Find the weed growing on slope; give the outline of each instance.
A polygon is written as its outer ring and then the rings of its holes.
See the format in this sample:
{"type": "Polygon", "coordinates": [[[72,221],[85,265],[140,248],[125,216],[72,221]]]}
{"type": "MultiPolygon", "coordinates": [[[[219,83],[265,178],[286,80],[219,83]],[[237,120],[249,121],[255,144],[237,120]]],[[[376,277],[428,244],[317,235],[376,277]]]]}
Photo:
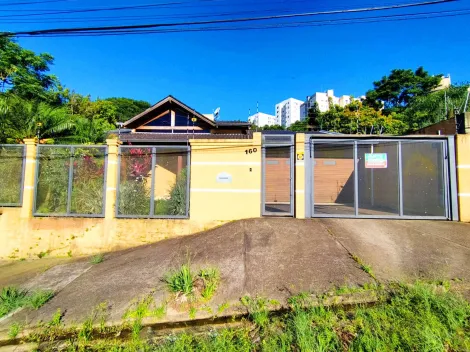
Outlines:
{"type": "Polygon", "coordinates": [[[189,261],[187,263],[182,265],[178,270],[171,272],[165,276],[164,281],[167,285],[170,292],[177,294],[183,294],[187,296],[191,295],[193,292],[193,286],[194,278],[191,269],[189,261]]]}
{"type": "Polygon", "coordinates": [[[265,328],[269,321],[269,313],[270,307],[274,307],[279,306],[279,302],[274,300],[269,300],[265,298],[261,297],[252,298],[248,296],[241,297],[241,302],[246,308],[249,314],[251,319],[255,324],[261,328],[265,328]]]}
{"type": "Polygon", "coordinates": [[[17,309],[22,307],[26,307],[34,309],[38,309],[53,297],[54,293],[50,290],[40,290],[29,292],[15,287],[4,287],[0,293],[0,317],[4,316],[17,309]]]}
{"type": "Polygon", "coordinates": [[[220,271],[215,268],[202,268],[197,274],[192,271],[189,257],[187,262],[178,269],[170,272],[162,279],[166,284],[169,291],[175,294],[177,299],[181,299],[185,301],[189,300],[196,301],[200,298],[204,301],[209,301],[214,295],[220,283],[220,271]]]}
{"type": "Polygon", "coordinates": [[[27,291],[19,289],[15,287],[4,287],[0,294],[0,318],[15,310],[21,307],[26,303],[26,299],[27,291]]]}
{"type": "Polygon", "coordinates": [[[373,271],[371,266],[366,264],[362,261],[362,259],[355,255],[352,255],[352,259],[354,260],[360,265],[361,269],[362,270],[369,275],[375,280],[376,280],[376,277],[374,272],[373,271]]]}
{"type": "Polygon", "coordinates": [[[15,339],[21,331],[23,327],[20,323],[14,322],[10,327],[8,333],[8,337],[12,339],[15,339]]]}
{"type": "Polygon", "coordinates": [[[153,296],[150,294],[142,298],[134,301],[129,309],[125,313],[123,318],[129,320],[133,338],[137,339],[142,329],[142,320],[147,317],[154,317],[160,319],[164,317],[166,313],[166,302],[159,306],[156,306],[153,296]]]}
{"type": "Polygon", "coordinates": [[[94,256],[90,259],[90,263],[95,265],[98,264],[102,263],[104,260],[105,259],[103,254],[98,254],[94,256]]]}
{"type": "Polygon", "coordinates": [[[34,291],[32,294],[27,297],[27,306],[31,308],[36,310],[38,309],[50,300],[54,296],[54,292],[51,290],[37,290],[39,291],[34,291]]]}

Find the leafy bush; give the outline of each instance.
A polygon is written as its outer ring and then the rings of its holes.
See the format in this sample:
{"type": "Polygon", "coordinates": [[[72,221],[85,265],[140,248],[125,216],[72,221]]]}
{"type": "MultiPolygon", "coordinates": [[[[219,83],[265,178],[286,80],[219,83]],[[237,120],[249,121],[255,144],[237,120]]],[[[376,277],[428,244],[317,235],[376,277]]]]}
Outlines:
{"type": "Polygon", "coordinates": [[[41,148],[41,154],[39,160],[39,167],[36,205],[38,213],[47,214],[62,213],[66,213],[67,209],[67,200],[69,172],[70,158],[70,149],[62,147],[41,148]]]}
{"type": "Polygon", "coordinates": [[[69,176],[71,161],[73,170],[72,179],[72,185],[70,211],[75,214],[100,214],[103,212],[104,180],[104,155],[102,150],[95,148],[76,148],[71,156],[71,149],[67,147],[50,147],[41,149],[41,155],[39,163],[38,188],[37,195],[37,211],[40,213],[49,214],[54,213],[58,214],[67,212],[69,176]]]}
{"type": "Polygon", "coordinates": [[[150,188],[146,184],[146,180],[135,179],[122,182],[121,183],[119,191],[119,214],[124,215],[149,215],[150,211],[150,188]]]}
{"type": "Polygon", "coordinates": [[[71,203],[71,211],[76,214],[101,214],[103,211],[104,181],[104,167],[105,161],[104,156],[100,150],[83,148],[75,150],[75,158],[72,188],[71,203]]]}
{"type": "Polygon", "coordinates": [[[169,215],[186,215],[186,208],[187,186],[187,170],[188,169],[184,168],[177,177],[176,182],[170,192],[170,197],[167,202],[169,215]]]}
{"type": "Polygon", "coordinates": [[[22,170],[23,168],[23,149],[20,147],[1,147],[0,150],[0,204],[15,204],[20,203],[22,170]]]}

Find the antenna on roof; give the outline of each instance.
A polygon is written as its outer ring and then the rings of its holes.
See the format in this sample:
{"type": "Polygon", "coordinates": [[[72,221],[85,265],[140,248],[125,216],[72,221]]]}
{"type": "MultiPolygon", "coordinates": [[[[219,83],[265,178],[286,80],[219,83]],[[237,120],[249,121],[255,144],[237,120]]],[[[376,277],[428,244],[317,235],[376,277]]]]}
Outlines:
{"type": "Polygon", "coordinates": [[[214,121],[217,121],[219,117],[220,113],[220,107],[218,107],[214,112],[214,121]]]}

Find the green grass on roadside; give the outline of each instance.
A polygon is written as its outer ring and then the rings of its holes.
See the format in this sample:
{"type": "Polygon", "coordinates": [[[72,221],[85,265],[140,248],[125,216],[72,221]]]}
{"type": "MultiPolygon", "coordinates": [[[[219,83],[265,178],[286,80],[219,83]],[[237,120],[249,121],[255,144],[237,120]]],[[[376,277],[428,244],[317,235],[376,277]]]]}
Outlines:
{"type": "Polygon", "coordinates": [[[26,307],[37,310],[54,296],[53,292],[49,290],[38,290],[30,292],[11,286],[12,287],[5,287],[1,290],[0,295],[0,317],[2,317],[17,309],[22,307],[26,307]]]}
{"type": "MultiPolygon", "coordinates": [[[[249,311],[250,320],[240,328],[216,330],[195,334],[186,333],[178,335],[173,334],[155,340],[141,339],[141,319],[150,313],[150,300],[137,301],[133,309],[128,311],[127,317],[132,318],[138,323],[130,326],[131,338],[125,341],[113,338],[121,333],[114,331],[108,340],[104,339],[94,340],[91,325],[84,324],[80,332],[69,340],[68,351],[147,351],[170,352],[223,351],[258,351],[262,352],[303,351],[456,351],[470,351],[470,304],[462,298],[448,291],[447,286],[424,283],[417,283],[413,285],[396,284],[385,289],[389,293],[375,306],[361,306],[345,309],[340,306],[332,307],[319,306],[312,302],[308,294],[292,297],[289,301],[290,311],[271,315],[266,307],[279,304],[268,299],[243,297],[242,302],[249,311]]],[[[37,341],[54,341],[45,334],[42,339],[37,341]]],[[[10,334],[19,333],[15,326],[10,334]]]]}

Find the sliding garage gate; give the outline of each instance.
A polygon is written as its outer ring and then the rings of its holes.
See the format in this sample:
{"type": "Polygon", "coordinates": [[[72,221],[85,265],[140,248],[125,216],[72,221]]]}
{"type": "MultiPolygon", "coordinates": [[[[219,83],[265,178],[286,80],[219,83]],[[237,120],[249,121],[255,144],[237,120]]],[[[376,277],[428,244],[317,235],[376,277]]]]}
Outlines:
{"type": "Polygon", "coordinates": [[[398,218],[421,219],[447,219],[458,220],[457,192],[455,178],[455,155],[453,138],[440,138],[414,139],[410,138],[390,139],[346,139],[320,138],[311,137],[306,148],[306,157],[310,152],[310,158],[306,158],[306,203],[307,213],[314,217],[398,218]]]}
{"type": "Polygon", "coordinates": [[[269,216],[294,216],[294,142],[295,134],[279,134],[273,135],[267,134],[263,134],[262,157],[262,215],[269,216]]]}

